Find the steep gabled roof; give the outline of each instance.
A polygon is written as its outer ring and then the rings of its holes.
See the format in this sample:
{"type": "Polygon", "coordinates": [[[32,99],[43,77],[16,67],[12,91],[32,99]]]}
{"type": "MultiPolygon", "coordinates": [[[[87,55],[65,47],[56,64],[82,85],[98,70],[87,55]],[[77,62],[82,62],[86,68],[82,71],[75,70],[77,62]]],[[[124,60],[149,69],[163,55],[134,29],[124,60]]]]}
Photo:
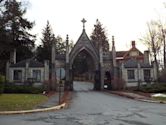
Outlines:
{"type": "Polygon", "coordinates": [[[132,47],[130,50],[125,53],[123,57],[124,57],[124,58],[128,56],[128,54],[132,51],[138,51],[139,52],[139,56],[143,56],[143,53],[135,47],[132,47]]]}
{"type": "Polygon", "coordinates": [[[129,51],[117,51],[116,53],[116,57],[123,57],[125,54],[126,53],[129,51]]]}
{"type": "Polygon", "coordinates": [[[138,64],[140,64],[140,67],[143,68],[152,68],[153,66],[147,63],[142,63],[144,62],[141,63],[135,59],[131,59],[129,60],[124,63],[124,67],[127,68],[138,68],[138,64]]]}
{"type": "Polygon", "coordinates": [[[79,38],[72,50],[69,55],[69,59],[70,63],[71,66],[75,58],[80,52],[84,51],[88,52],[89,56],[90,54],[93,59],[95,63],[97,63],[99,59],[98,55],[98,51],[97,50],[94,46],[94,45],[87,35],[85,31],[85,29],[83,29],[82,33],[79,38]]]}
{"type": "Polygon", "coordinates": [[[73,48],[71,52],[70,53],[71,55],[72,51],[74,51],[76,47],[77,49],[78,44],[84,46],[86,43],[88,46],[88,43],[90,47],[91,46],[96,53],[98,53],[94,45],[90,39],[89,38],[87,34],[86,33],[85,29],[84,28],[81,34],[73,48]]]}
{"type": "Polygon", "coordinates": [[[134,59],[131,59],[129,60],[124,63],[124,67],[127,68],[137,68],[138,66],[138,61],[134,59]]]}

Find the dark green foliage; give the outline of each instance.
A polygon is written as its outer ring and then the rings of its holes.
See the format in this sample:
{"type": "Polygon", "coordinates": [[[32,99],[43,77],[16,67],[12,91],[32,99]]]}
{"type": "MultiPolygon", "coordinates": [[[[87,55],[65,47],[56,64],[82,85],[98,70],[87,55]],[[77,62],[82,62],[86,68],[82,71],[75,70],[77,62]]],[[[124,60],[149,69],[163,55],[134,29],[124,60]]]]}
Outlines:
{"type": "Polygon", "coordinates": [[[73,64],[73,68],[74,74],[77,78],[77,76],[85,74],[90,71],[94,71],[95,70],[94,67],[94,63],[91,57],[87,51],[83,51],[79,53],[74,60],[73,64]]]}
{"type": "Polygon", "coordinates": [[[35,87],[31,86],[19,85],[5,85],[4,89],[4,93],[28,93],[35,94],[42,93],[44,91],[43,87],[35,87]]]}
{"type": "Polygon", "coordinates": [[[158,83],[150,85],[141,86],[140,91],[146,92],[149,93],[162,93],[166,92],[166,84],[162,83],[158,83]]]}
{"type": "Polygon", "coordinates": [[[86,57],[88,56],[82,54],[81,55],[77,55],[79,56],[75,59],[73,66],[73,69],[76,75],[77,74],[81,74],[87,72],[88,72],[88,66],[86,57]]]}
{"type": "Polygon", "coordinates": [[[43,34],[41,41],[42,41],[42,45],[39,45],[37,49],[37,53],[36,53],[38,61],[43,62],[45,60],[49,60],[51,63],[51,51],[53,43],[55,43],[55,48],[56,54],[65,54],[65,47],[66,49],[65,43],[60,36],[55,37],[54,33],[53,32],[50,24],[48,20],[47,23],[46,27],[43,29],[42,36],[43,34]]]}
{"type": "Polygon", "coordinates": [[[19,2],[15,0],[3,0],[0,4],[1,9],[0,14],[0,60],[3,60],[1,61],[0,62],[0,72],[4,74],[5,70],[5,65],[7,60],[9,60],[10,54],[10,52],[16,49],[17,53],[17,61],[22,60],[26,58],[30,58],[32,55],[32,49],[34,48],[35,36],[30,34],[28,31],[29,29],[30,31],[33,27],[34,23],[29,21],[24,16],[26,12],[26,8],[23,7],[22,2],[19,2]]]}
{"type": "Polygon", "coordinates": [[[99,49],[100,44],[103,48],[103,51],[106,52],[110,51],[109,50],[109,46],[108,39],[106,35],[105,30],[102,26],[102,25],[99,21],[97,18],[96,23],[94,26],[94,29],[91,36],[91,39],[94,44],[94,45],[97,49],[98,51],[99,49]]]}
{"type": "Polygon", "coordinates": [[[4,90],[4,86],[5,78],[4,76],[0,75],[0,94],[2,94],[4,90]]]}

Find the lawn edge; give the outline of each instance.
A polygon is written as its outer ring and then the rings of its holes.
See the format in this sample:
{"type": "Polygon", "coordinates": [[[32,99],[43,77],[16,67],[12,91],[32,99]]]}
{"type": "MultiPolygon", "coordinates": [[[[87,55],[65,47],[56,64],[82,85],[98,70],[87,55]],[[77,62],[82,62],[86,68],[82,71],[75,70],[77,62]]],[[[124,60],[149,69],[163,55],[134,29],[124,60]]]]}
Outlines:
{"type": "Polygon", "coordinates": [[[13,111],[0,111],[0,115],[4,115],[17,114],[23,114],[32,113],[43,112],[57,110],[64,108],[66,105],[66,103],[62,103],[62,104],[55,106],[52,107],[39,109],[27,110],[13,111]]]}

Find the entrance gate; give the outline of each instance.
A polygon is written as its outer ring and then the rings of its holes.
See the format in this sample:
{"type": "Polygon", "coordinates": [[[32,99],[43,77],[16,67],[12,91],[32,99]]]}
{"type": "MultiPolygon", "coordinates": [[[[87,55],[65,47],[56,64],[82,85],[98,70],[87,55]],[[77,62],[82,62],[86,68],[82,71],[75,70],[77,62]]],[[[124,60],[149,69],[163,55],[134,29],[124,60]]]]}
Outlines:
{"type": "Polygon", "coordinates": [[[68,37],[67,35],[67,39],[66,58],[66,79],[65,88],[68,89],[73,90],[73,65],[74,61],[78,55],[79,53],[84,52],[88,53],[93,61],[95,69],[94,74],[94,89],[97,90],[101,90],[103,87],[103,82],[102,64],[103,66],[101,59],[102,61],[102,53],[99,54],[99,52],[94,46],[92,42],[88,37],[85,31],[85,24],[86,20],[84,18],[82,21],[83,25],[83,29],[82,33],[71,52],[69,54],[68,37]]]}

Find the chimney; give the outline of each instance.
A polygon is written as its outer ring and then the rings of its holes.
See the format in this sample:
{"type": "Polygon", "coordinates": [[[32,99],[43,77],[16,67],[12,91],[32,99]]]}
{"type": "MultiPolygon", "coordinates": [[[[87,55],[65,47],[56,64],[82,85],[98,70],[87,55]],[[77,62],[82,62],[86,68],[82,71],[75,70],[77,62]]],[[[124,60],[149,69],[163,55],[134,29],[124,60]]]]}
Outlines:
{"type": "Polygon", "coordinates": [[[132,41],[131,44],[132,44],[132,48],[135,48],[135,41],[132,41]]]}
{"type": "Polygon", "coordinates": [[[144,63],[149,64],[149,51],[147,50],[145,51],[144,52],[144,63]]]}

